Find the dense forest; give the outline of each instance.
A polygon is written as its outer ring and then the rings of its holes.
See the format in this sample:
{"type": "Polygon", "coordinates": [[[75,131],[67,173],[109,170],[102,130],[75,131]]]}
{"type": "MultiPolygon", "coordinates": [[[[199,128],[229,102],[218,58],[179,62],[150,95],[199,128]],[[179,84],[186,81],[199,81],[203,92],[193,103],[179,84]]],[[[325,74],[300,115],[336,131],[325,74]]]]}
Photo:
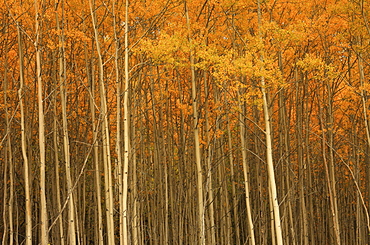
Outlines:
{"type": "Polygon", "coordinates": [[[289,244],[316,245],[329,244],[364,245],[370,243],[370,47],[370,3],[365,0],[131,0],[9,0],[0,2],[0,197],[0,240],[2,245],[23,244],[85,244],[182,245],[195,244],[276,245],[289,244]]]}

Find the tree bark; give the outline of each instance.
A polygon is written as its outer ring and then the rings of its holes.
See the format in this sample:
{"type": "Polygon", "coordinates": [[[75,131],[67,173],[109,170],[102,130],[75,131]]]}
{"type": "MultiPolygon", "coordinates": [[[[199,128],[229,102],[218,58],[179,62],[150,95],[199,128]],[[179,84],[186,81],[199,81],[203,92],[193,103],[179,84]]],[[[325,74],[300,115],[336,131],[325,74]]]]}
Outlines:
{"type": "Polygon", "coordinates": [[[247,153],[246,130],[245,126],[246,127],[244,118],[243,114],[244,110],[244,106],[241,101],[240,96],[240,92],[238,92],[239,115],[239,130],[241,146],[242,156],[242,160],[244,180],[245,196],[247,217],[248,231],[250,239],[249,242],[250,245],[255,245],[256,243],[255,239],[254,226],[252,218],[252,210],[250,194],[250,184],[249,169],[247,157],[247,153]]]}
{"type": "MultiPolygon", "coordinates": [[[[198,104],[197,106],[198,100],[197,95],[196,82],[193,51],[191,49],[190,54],[191,78],[192,90],[192,94],[191,99],[192,97],[193,117],[193,129],[194,139],[195,155],[197,175],[197,186],[198,208],[198,244],[205,245],[205,217],[203,195],[203,175],[201,163],[201,156],[199,136],[199,129],[198,104]]],[[[188,8],[186,2],[184,2],[186,19],[188,31],[188,38],[190,45],[192,41],[191,38],[191,31],[189,15],[188,8]]]]}
{"type": "Polygon", "coordinates": [[[129,126],[130,121],[129,100],[129,52],[128,39],[129,25],[128,21],[129,21],[128,17],[129,13],[129,0],[125,0],[125,32],[124,36],[125,42],[125,60],[124,67],[125,75],[124,98],[123,104],[124,108],[124,115],[123,119],[124,127],[124,151],[123,182],[123,210],[121,211],[123,215],[123,232],[124,240],[123,245],[129,245],[128,230],[128,180],[129,168],[130,146],[130,130],[129,126]]]}
{"type": "MultiPolygon", "coordinates": [[[[267,167],[269,179],[270,198],[272,202],[273,206],[273,212],[274,220],[277,245],[281,245],[283,244],[281,224],[280,217],[280,213],[276,186],[274,165],[273,162],[272,141],[271,132],[270,118],[269,105],[267,98],[267,92],[265,80],[265,76],[261,76],[260,81],[261,89],[263,101],[263,109],[265,125],[266,146],[267,162],[267,167]]],[[[260,0],[256,3],[258,4],[258,17],[259,33],[260,39],[262,42],[262,35],[261,31],[262,19],[261,11],[260,0]]],[[[260,59],[263,63],[263,55],[261,54],[260,59]]],[[[262,71],[263,67],[260,68],[262,71]]]]}
{"type": "Polygon", "coordinates": [[[21,135],[23,163],[23,167],[25,195],[25,206],[26,228],[26,234],[25,245],[32,245],[32,202],[30,193],[31,193],[29,174],[29,164],[27,152],[27,143],[25,131],[24,110],[23,98],[24,94],[24,72],[23,53],[23,49],[22,34],[20,30],[19,23],[17,23],[18,50],[19,58],[19,69],[20,75],[19,73],[20,86],[18,92],[18,96],[20,105],[21,127],[21,135]]]}
{"type": "Polygon", "coordinates": [[[112,172],[111,165],[110,140],[109,132],[108,115],[105,86],[104,81],[104,70],[101,50],[100,46],[98,30],[96,24],[97,20],[93,8],[96,4],[90,0],[89,0],[90,12],[92,19],[96,49],[98,56],[99,78],[99,83],[102,121],[101,128],[102,135],[103,141],[103,152],[104,174],[106,212],[107,233],[108,244],[115,244],[114,229],[114,221],[113,217],[114,213],[113,194],[112,172]]]}
{"type": "Polygon", "coordinates": [[[41,15],[39,12],[38,0],[34,0],[35,16],[35,30],[36,36],[34,44],[36,51],[36,73],[38,93],[37,97],[38,99],[38,107],[39,143],[40,165],[40,182],[39,180],[40,188],[40,227],[41,235],[40,240],[42,244],[48,244],[48,217],[46,199],[46,163],[45,156],[46,158],[45,144],[45,124],[44,120],[43,97],[43,83],[41,69],[42,69],[41,58],[40,35],[41,37],[40,22],[41,15]]]}
{"type": "Polygon", "coordinates": [[[60,24],[57,10],[56,13],[57,29],[60,33],[59,38],[59,53],[58,57],[59,67],[59,73],[58,75],[61,100],[62,114],[62,121],[63,143],[64,158],[66,175],[67,186],[68,212],[68,235],[70,244],[76,244],[76,230],[75,217],[74,196],[72,178],[71,172],[70,149],[69,134],[68,130],[67,113],[67,105],[66,76],[65,52],[64,50],[64,2],[60,3],[62,10],[62,15],[61,26],[60,24]]]}

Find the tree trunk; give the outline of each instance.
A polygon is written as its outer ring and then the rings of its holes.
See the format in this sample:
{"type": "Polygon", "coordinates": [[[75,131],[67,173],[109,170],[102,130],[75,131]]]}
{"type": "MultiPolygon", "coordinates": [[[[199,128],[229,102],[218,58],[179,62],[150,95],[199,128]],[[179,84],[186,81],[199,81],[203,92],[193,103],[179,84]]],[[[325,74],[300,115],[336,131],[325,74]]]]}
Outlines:
{"type": "MultiPolygon", "coordinates": [[[[209,114],[208,107],[209,109],[208,100],[206,100],[205,105],[206,110],[205,111],[205,128],[207,144],[207,148],[206,153],[205,160],[207,164],[208,171],[207,172],[207,178],[206,185],[208,196],[208,201],[207,203],[209,207],[209,224],[208,235],[207,235],[209,240],[208,244],[216,244],[215,230],[214,203],[214,197],[212,183],[212,166],[211,164],[212,158],[211,139],[209,133],[210,129],[209,124],[209,114]]],[[[208,82],[206,78],[206,75],[204,75],[204,84],[205,96],[207,99],[209,95],[208,82]]]]}
{"type": "Polygon", "coordinates": [[[97,20],[93,8],[95,6],[94,1],[92,4],[92,0],[89,0],[90,12],[92,19],[96,49],[98,56],[99,78],[99,84],[100,96],[101,108],[102,122],[101,127],[103,142],[103,153],[104,175],[105,200],[106,208],[106,214],[107,232],[108,244],[115,244],[114,227],[114,217],[113,190],[111,162],[110,143],[108,115],[105,86],[104,81],[104,70],[101,50],[100,46],[98,30],[96,24],[97,20]]]}
{"type": "Polygon", "coordinates": [[[39,11],[38,1],[34,0],[34,5],[36,13],[35,14],[35,18],[36,38],[34,43],[36,51],[36,73],[38,92],[38,115],[39,123],[38,121],[39,129],[39,143],[40,165],[40,201],[40,228],[41,236],[40,238],[41,244],[48,244],[48,218],[46,200],[46,164],[45,159],[46,155],[45,148],[45,125],[44,120],[43,97],[43,85],[41,69],[41,58],[40,35],[41,35],[39,18],[41,18],[39,11]]]}
{"type": "Polygon", "coordinates": [[[19,104],[20,102],[21,130],[22,153],[23,159],[23,165],[25,196],[25,206],[26,228],[26,232],[25,245],[32,245],[32,202],[30,192],[31,192],[29,174],[29,165],[27,151],[27,142],[25,132],[25,126],[24,117],[25,119],[24,111],[23,96],[24,90],[23,92],[24,86],[24,74],[23,51],[23,47],[22,36],[19,25],[17,22],[18,49],[19,57],[19,69],[20,75],[19,73],[20,86],[18,92],[19,104]]]}
{"type": "MultiPolygon", "coordinates": [[[[121,90],[122,84],[120,80],[119,65],[118,66],[119,52],[119,39],[117,35],[116,24],[116,14],[115,7],[116,3],[114,0],[112,3],[112,13],[113,23],[115,51],[114,56],[115,79],[116,87],[117,91],[116,92],[117,109],[116,114],[116,144],[117,164],[116,168],[118,169],[117,172],[119,196],[119,226],[120,244],[127,244],[127,227],[125,227],[127,221],[124,220],[126,216],[126,212],[124,201],[127,202],[127,197],[125,201],[124,199],[123,192],[123,179],[124,175],[122,173],[123,169],[122,162],[122,157],[121,126],[121,90]]],[[[127,33],[125,29],[125,38],[127,33]]],[[[124,25],[128,27],[128,24],[124,25]]],[[[127,21],[124,23],[128,23],[127,21]]],[[[126,56],[125,61],[126,63],[126,56]]]]}
{"type": "MultiPolygon", "coordinates": [[[[95,227],[97,231],[97,235],[95,240],[96,244],[102,245],[104,244],[103,233],[103,216],[102,211],[101,188],[101,179],[99,154],[98,135],[98,129],[97,125],[95,121],[96,120],[95,111],[95,81],[93,73],[94,73],[93,69],[93,65],[91,65],[91,70],[89,74],[88,74],[90,86],[89,85],[90,97],[89,103],[90,107],[92,125],[93,143],[92,141],[93,149],[93,156],[95,176],[95,195],[96,207],[97,225],[93,227],[95,227]]],[[[85,57],[87,68],[88,72],[88,59],[89,58],[85,57]]],[[[87,57],[87,50],[85,54],[87,57]]]]}
{"type": "Polygon", "coordinates": [[[129,94],[129,56],[128,37],[129,27],[128,23],[129,5],[129,0],[125,0],[125,33],[124,37],[125,41],[125,62],[124,67],[125,75],[124,98],[123,104],[124,108],[124,116],[123,120],[124,126],[124,151],[123,186],[123,210],[120,212],[123,212],[123,232],[124,240],[123,245],[129,245],[128,230],[128,172],[129,168],[130,146],[130,130],[129,126],[130,121],[129,94]]]}
{"type": "Polygon", "coordinates": [[[238,203],[236,189],[236,184],[237,179],[235,175],[234,168],[234,151],[232,141],[231,127],[230,126],[231,122],[229,114],[227,116],[227,122],[228,142],[229,153],[230,173],[231,181],[232,201],[232,208],[235,233],[235,239],[234,243],[237,245],[240,245],[240,226],[239,222],[238,203]]]}
{"type": "Polygon", "coordinates": [[[249,244],[251,245],[255,245],[256,244],[254,231],[254,226],[252,218],[252,211],[250,193],[250,187],[249,166],[247,160],[247,152],[246,131],[246,127],[244,118],[243,114],[244,110],[244,106],[241,101],[240,96],[240,92],[238,92],[239,115],[240,140],[241,144],[242,158],[244,181],[245,195],[247,218],[248,229],[250,240],[249,244]]]}
{"type": "MultiPolygon", "coordinates": [[[[273,204],[273,211],[276,237],[277,245],[282,245],[283,243],[281,226],[279,205],[278,200],[276,186],[274,165],[273,162],[272,141],[270,119],[269,104],[267,100],[267,92],[266,87],[265,78],[266,77],[262,76],[260,82],[263,101],[263,109],[265,125],[266,145],[267,163],[267,167],[269,179],[270,198],[273,204]]],[[[262,35],[261,31],[262,19],[261,13],[260,0],[258,0],[258,15],[259,35],[262,42],[262,35]]],[[[263,63],[263,55],[261,54],[260,59],[263,63]]],[[[263,67],[260,68],[262,71],[263,67]]]]}
{"type": "MultiPolygon", "coordinates": [[[[194,61],[193,51],[191,49],[190,54],[191,78],[192,90],[192,94],[193,120],[193,126],[194,142],[196,163],[197,177],[197,186],[198,208],[198,243],[201,245],[205,245],[205,217],[203,195],[203,176],[201,164],[201,156],[199,136],[199,127],[198,106],[197,104],[198,102],[196,84],[194,61]]],[[[186,19],[188,31],[188,38],[190,45],[192,41],[191,38],[191,30],[190,23],[189,14],[186,2],[184,2],[186,19]]]]}
{"type": "Polygon", "coordinates": [[[69,244],[76,244],[76,232],[74,203],[74,199],[73,186],[71,172],[70,149],[70,145],[68,132],[67,111],[67,105],[66,76],[65,53],[64,49],[64,0],[61,4],[62,12],[62,26],[60,26],[58,15],[56,11],[57,30],[60,31],[59,40],[59,53],[58,57],[59,65],[59,84],[61,100],[62,114],[62,122],[63,142],[64,160],[65,164],[66,178],[67,183],[68,215],[68,230],[69,244]]]}
{"type": "Polygon", "coordinates": [[[327,155],[326,150],[328,143],[326,139],[326,135],[325,133],[326,129],[324,125],[324,119],[322,110],[320,106],[318,107],[320,107],[319,111],[321,131],[322,131],[321,135],[322,141],[322,153],[325,171],[326,177],[329,196],[330,210],[330,217],[333,223],[334,240],[335,244],[340,245],[341,243],[340,237],[340,233],[338,219],[338,215],[336,206],[335,201],[336,203],[336,198],[334,198],[334,197],[333,184],[335,184],[333,181],[331,172],[330,167],[327,160],[327,155]]]}

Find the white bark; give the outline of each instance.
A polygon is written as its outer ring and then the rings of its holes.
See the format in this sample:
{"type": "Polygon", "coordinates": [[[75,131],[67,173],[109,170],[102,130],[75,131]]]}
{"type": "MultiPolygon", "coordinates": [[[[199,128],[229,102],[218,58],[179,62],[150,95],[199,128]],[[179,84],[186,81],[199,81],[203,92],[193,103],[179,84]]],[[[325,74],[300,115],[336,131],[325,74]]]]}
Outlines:
{"type": "Polygon", "coordinates": [[[128,35],[129,28],[128,21],[128,13],[129,1],[127,0],[125,2],[125,36],[124,34],[125,42],[125,62],[124,66],[125,74],[124,99],[123,103],[124,109],[124,142],[124,158],[123,181],[123,210],[120,212],[123,212],[123,232],[124,240],[123,245],[129,245],[128,230],[128,176],[129,158],[130,150],[129,152],[130,142],[130,133],[129,122],[130,118],[129,107],[129,58],[128,35]]]}
{"type": "Polygon", "coordinates": [[[34,1],[35,13],[36,37],[34,45],[36,50],[36,72],[38,92],[38,115],[39,123],[38,121],[39,129],[39,143],[40,165],[40,224],[41,236],[40,238],[41,244],[48,244],[48,218],[46,202],[46,183],[45,185],[46,177],[46,173],[45,169],[46,165],[45,158],[45,128],[43,106],[43,91],[42,89],[43,83],[41,75],[41,52],[39,40],[40,38],[40,27],[39,18],[40,18],[38,2],[37,0],[34,1]]]}
{"type": "MultiPolygon", "coordinates": [[[[263,75],[260,81],[261,89],[263,100],[263,109],[265,125],[266,145],[267,163],[267,167],[269,179],[270,196],[273,206],[274,219],[275,229],[275,233],[277,245],[281,245],[283,244],[280,214],[279,206],[278,202],[275,175],[273,160],[272,142],[269,109],[267,98],[267,94],[265,81],[265,77],[263,75]]],[[[262,24],[261,8],[260,5],[260,0],[258,0],[258,15],[259,35],[262,42],[261,26],[262,24]]],[[[260,59],[263,63],[263,55],[261,54],[260,59]]],[[[260,68],[262,71],[263,67],[260,68]]]]}
{"type": "MultiPolygon", "coordinates": [[[[197,97],[195,76],[194,59],[193,55],[193,51],[191,49],[190,54],[191,75],[192,91],[192,95],[193,117],[193,129],[194,139],[195,155],[197,175],[197,182],[198,204],[198,220],[199,232],[198,236],[199,240],[199,244],[205,245],[205,214],[204,210],[203,189],[203,180],[201,162],[200,144],[199,137],[199,130],[198,125],[199,121],[198,114],[197,97]]],[[[187,7],[186,2],[184,2],[185,6],[185,11],[187,23],[188,31],[188,39],[191,44],[191,32],[189,16],[187,7]]]]}
{"type": "Polygon", "coordinates": [[[107,108],[106,95],[104,80],[104,70],[101,51],[98,31],[96,24],[96,17],[93,9],[94,5],[91,0],[89,0],[90,12],[92,19],[96,49],[98,56],[99,77],[101,105],[102,123],[103,150],[104,173],[105,191],[106,213],[107,230],[108,244],[115,244],[114,229],[114,221],[113,217],[114,213],[113,194],[112,173],[111,165],[110,142],[109,130],[108,119],[108,112],[107,108]]]}
{"type": "Polygon", "coordinates": [[[20,87],[18,91],[18,96],[20,104],[21,124],[21,138],[22,146],[23,166],[25,186],[24,185],[25,191],[25,205],[26,227],[26,236],[25,241],[26,245],[32,245],[32,208],[30,192],[29,173],[29,165],[27,151],[27,143],[25,133],[24,111],[23,98],[24,76],[23,71],[24,73],[23,60],[23,50],[22,39],[19,25],[17,22],[18,45],[19,58],[20,80],[20,87]]]}
{"type": "Polygon", "coordinates": [[[255,241],[254,226],[252,219],[252,212],[250,196],[249,177],[249,167],[247,161],[247,146],[245,140],[245,128],[243,114],[242,116],[243,108],[240,98],[239,99],[240,95],[238,92],[238,97],[239,111],[240,109],[239,116],[240,140],[241,140],[242,160],[243,167],[244,183],[245,193],[246,205],[248,228],[250,239],[249,245],[255,245],[255,241]]]}

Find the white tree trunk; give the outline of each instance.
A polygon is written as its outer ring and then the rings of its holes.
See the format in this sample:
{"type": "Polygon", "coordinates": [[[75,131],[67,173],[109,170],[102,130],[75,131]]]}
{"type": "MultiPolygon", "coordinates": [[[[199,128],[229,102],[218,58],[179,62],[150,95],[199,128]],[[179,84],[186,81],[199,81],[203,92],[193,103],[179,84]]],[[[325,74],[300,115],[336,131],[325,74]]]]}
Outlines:
{"type": "Polygon", "coordinates": [[[102,123],[101,127],[103,140],[103,152],[104,172],[105,192],[106,212],[107,232],[108,244],[115,244],[114,229],[114,221],[113,217],[114,213],[113,192],[112,173],[111,165],[110,142],[109,130],[108,119],[108,112],[107,108],[106,95],[104,80],[104,70],[101,51],[98,31],[96,24],[96,19],[95,14],[93,9],[94,5],[91,0],[89,0],[90,12],[92,19],[96,49],[98,56],[99,77],[100,93],[101,107],[102,123]]]}
{"type": "Polygon", "coordinates": [[[21,31],[17,22],[18,46],[19,57],[20,81],[20,87],[18,91],[18,95],[20,104],[21,124],[21,136],[22,148],[23,164],[25,187],[24,185],[25,191],[25,205],[26,227],[26,236],[25,241],[26,245],[32,245],[32,208],[30,190],[29,169],[29,165],[27,151],[27,144],[25,132],[24,112],[23,97],[24,77],[23,54],[23,49],[21,31]]]}
{"type": "MultiPolygon", "coordinates": [[[[192,89],[193,123],[194,144],[195,150],[195,155],[197,175],[197,182],[198,204],[198,222],[199,232],[198,236],[199,240],[199,244],[205,245],[205,214],[204,210],[203,189],[203,180],[201,162],[200,144],[199,137],[199,129],[198,125],[199,121],[198,114],[197,97],[195,76],[194,59],[193,55],[193,51],[191,49],[190,54],[191,76],[192,89]]],[[[184,2],[185,6],[185,11],[187,23],[188,31],[188,37],[190,43],[191,41],[191,32],[189,16],[187,7],[186,2],[184,2]]]]}
{"type": "Polygon", "coordinates": [[[39,18],[40,18],[38,2],[37,0],[34,1],[35,13],[35,28],[36,36],[34,44],[36,51],[36,72],[38,91],[38,100],[39,138],[40,169],[40,217],[40,224],[41,236],[40,238],[41,244],[48,244],[48,218],[46,202],[46,187],[45,183],[46,179],[45,166],[46,166],[45,159],[45,128],[43,106],[43,91],[42,89],[43,83],[41,75],[41,50],[39,46],[40,32],[40,27],[39,18]]]}
{"type": "Polygon", "coordinates": [[[127,0],[125,2],[125,36],[124,34],[125,42],[125,62],[124,66],[125,74],[124,99],[123,105],[124,107],[124,140],[124,158],[123,181],[123,210],[120,212],[123,212],[123,232],[124,240],[123,245],[129,245],[128,228],[128,172],[129,158],[130,150],[129,152],[130,142],[130,131],[129,124],[130,119],[129,114],[130,116],[129,109],[129,60],[128,33],[129,29],[128,20],[128,13],[129,1],[127,0]]]}

